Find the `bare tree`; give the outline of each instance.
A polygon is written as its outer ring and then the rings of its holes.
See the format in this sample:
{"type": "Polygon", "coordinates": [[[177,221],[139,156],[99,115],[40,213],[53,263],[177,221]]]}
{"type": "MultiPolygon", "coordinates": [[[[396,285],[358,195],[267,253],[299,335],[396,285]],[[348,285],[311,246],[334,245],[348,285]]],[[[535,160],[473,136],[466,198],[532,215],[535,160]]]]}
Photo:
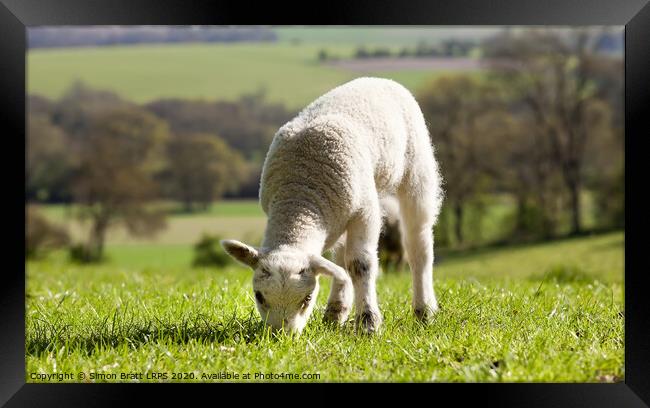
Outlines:
{"type": "Polygon", "coordinates": [[[594,32],[588,29],[572,30],[535,29],[517,33],[508,32],[486,44],[486,55],[507,59],[511,62],[497,67],[506,78],[508,84],[517,90],[521,99],[531,114],[536,131],[540,131],[549,142],[554,161],[560,170],[564,184],[569,194],[572,233],[579,233],[582,229],[581,191],[584,186],[583,174],[586,147],[596,133],[611,129],[602,99],[598,96],[599,92],[598,83],[594,79],[593,71],[601,57],[596,53],[594,32]]]}

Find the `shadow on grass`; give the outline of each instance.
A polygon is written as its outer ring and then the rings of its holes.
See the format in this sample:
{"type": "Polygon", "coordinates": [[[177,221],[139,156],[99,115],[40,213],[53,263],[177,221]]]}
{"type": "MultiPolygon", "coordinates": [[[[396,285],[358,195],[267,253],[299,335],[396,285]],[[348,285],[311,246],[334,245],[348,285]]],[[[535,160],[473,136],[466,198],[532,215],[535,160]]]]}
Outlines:
{"type": "Polygon", "coordinates": [[[559,283],[563,284],[572,283],[590,283],[595,281],[593,274],[588,273],[583,269],[575,265],[561,264],[550,266],[543,274],[531,275],[528,280],[537,281],[559,283]]]}
{"type": "Polygon", "coordinates": [[[617,240],[609,242],[601,243],[593,246],[591,249],[592,252],[595,252],[604,250],[619,249],[623,250],[625,247],[625,242],[624,238],[619,239],[621,240],[617,240]]]}
{"type": "MultiPolygon", "coordinates": [[[[182,345],[191,342],[217,344],[245,344],[280,341],[294,337],[295,333],[274,332],[263,323],[255,312],[251,311],[248,316],[244,317],[234,315],[220,321],[210,320],[201,314],[172,321],[162,321],[158,319],[136,322],[127,322],[116,311],[112,316],[107,316],[101,321],[89,323],[85,334],[70,333],[69,329],[72,325],[61,324],[58,320],[51,322],[38,318],[30,318],[26,346],[26,355],[40,357],[45,354],[60,352],[63,347],[69,352],[82,352],[89,356],[97,352],[102,353],[108,348],[116,348],[126,345],[133,349],[149,344],[162,343],[170,343],[182,345]]],[[[352,317],[343,325],[330,324],[323,321],[321,314],[317,313],[313,318],[318,321],[306,328],[304,334],[308,336],[314,330],[318,331],[323,330],[332,333],[336,332],[368,339],[374,338],[357,329],[352,317]]],[[[411,322],[411,328],[417,327],[423,330],[431,326],[432,322],[428,324],[420,322],[409,314],[407,318],[396,319],[395,323],[403,328],[406,323],[411,322]]]]}
{"type": "Polygon", "coordinates": [[[108,347],[118,347],[127,344],[133,349],[150,343],[161,342],[170,342],[178,344],[185,344],[193,340],[198,342],[221,343],[232,341],[239,343],[251,343],[266,338],[272,340],[282,336],[270,332],[254,313],[253,311],[245,318],[235,316],[219,321],[211,321],[201,314],[175,321],[124,322],[116,312],[111,318],[107,316],[104,320],[87,328],[87,334],[70,336],[68,332],[69,325],[59,325],[36,318],[30,322],[32,327],[28,330],[29,334],[26,339],[26,355],[38,356],[51,352],[56,352],[65,346],[69,351],[81,350],[89,355],[108,347]]]}

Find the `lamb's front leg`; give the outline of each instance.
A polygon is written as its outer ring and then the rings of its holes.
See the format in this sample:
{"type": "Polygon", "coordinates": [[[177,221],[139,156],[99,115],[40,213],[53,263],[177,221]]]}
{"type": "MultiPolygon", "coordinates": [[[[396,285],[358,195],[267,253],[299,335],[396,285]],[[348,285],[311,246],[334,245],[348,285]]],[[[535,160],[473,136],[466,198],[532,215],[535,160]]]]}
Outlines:
{"type": "MultiPolygon", "coordinates": [[[[347,319],[351,310],[353,299],[353,288],[348,284],[338,282],[333,280],[323,320],[328,323],[332,323],[343,324],[347,319]]],[[[345,249],[343,245],[335,251],[335,262],[340,266],[345,269],[345,264],[344,260],[345,256],[345,249]]]]}
{"type": "Polygon", "coordinates": [[[377,246],[381,227],[381,217],[377,211],[376,217],[370,217],[360,218],[351,223],[348,229],[348,236],[346,246],[346,264],[354,286],[356,313],[355,324],[357,328],[369,334],[377,331],[382,323],[382,317],[378,306],[376,290],[376,281],[378,274],[377,246]]]}

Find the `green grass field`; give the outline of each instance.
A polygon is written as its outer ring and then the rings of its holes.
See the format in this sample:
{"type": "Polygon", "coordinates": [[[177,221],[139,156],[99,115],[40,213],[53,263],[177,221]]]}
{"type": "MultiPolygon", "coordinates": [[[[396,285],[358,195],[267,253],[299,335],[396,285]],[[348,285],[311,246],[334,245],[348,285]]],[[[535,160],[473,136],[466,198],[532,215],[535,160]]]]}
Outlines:
{"type": "Polygon", "coordinates": [[[442,308],[433,323],[426,327],[416,322],[410,311],[410,278],[408,273],[385,273],[378,281],[379,298],[385,321],[382,331],[374,337],[359,336],[348,327],[333,329],[320,324],[330,280],[323,278],[317,307],[302,337],[272,336],[262,328],[253,304],[249,270],[234,266],[222,270],[189,268],[191,249],[184,245],[109,246],[110,262],[99,266],[81,266],[68,263],[62,254],[27,263],[27,382],[38,382],[30,374],[73,373],[74,379],[63,381],[178,381],[171,373],[190,373],[180,376],[182,381],[225,381],[202,376],[224,372],[240,374],[239,381],[568,381],[605,382],[620,381],[624,378],[623,232],[549,243],[438,256],[439,263],[434,270],[436,291],[442,308]],[[319,375],[311,378],[259,378],[259,374],[301,373],[319,375]],[[121,373],[143,373],[143,379],[121,379],[121,373]],[[91,378],[91,374],[115,374],[115,378],[91,378]],[[167,379],[152,379],[153,373],[167,373],[167,379]]]}
{"type": "Polygon", "coordinates": [[[319,50],[325,49],[330,53],[343,58],[351,56],[357,46],[349,42],[321,44],[309,42],[298,44],[278,43],[149,45],[113,46],[89,48],[30,49],[27,59],[27,91],[56,99],[61,97],[74,81],[79,80],[92,87],[114,91],[125,98],[141,103],[161,98],[178,98],[220,100],[238,100],[242,94],[265,89],[269,101],[285,103],[289,109],[298,109],[332,88],[356,77],[370,75],[395,79],[414,91],[425,82],[446,71],[426,70],[407,70],[395,72],[354,72],[320,63],[317,59],[319,50]]]}
{"type": "Polygon", "coordinates": [[[201,98],[212,100],[236,100],[244,93],[252,93],[265,86],[270,100],[283,102],[293,108],[302,104],[308,99],[350,78],[350,74],[316,64],[316,58],[319,47],[312,45],[293,46],[289,44],[184,44],[180,45],[144,45],[86,48],[35,50],[28,52],[28,91],[54,98],[60,97],[73,81],[80,80],[93,87],[108,89],[137,102],[145,102],[164,97],[201,98]]]}

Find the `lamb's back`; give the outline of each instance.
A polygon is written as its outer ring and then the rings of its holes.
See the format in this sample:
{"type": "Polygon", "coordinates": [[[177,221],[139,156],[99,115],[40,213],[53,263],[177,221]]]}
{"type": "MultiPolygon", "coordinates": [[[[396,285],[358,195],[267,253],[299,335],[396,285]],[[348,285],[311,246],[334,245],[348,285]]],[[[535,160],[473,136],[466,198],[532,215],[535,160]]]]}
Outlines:
{"type": "Polygon", "coordinates": [[[403,127],[408,126],[413,107],[419,109],[414,99],[408,90],[396,82],[388,79],[364,77],[356,79],[335,88],[320,97],[303,109],[296,119],[294,126],[299,127],[308,127],[312,123],[321,121],[323,117],[343,117],[368,131],[365,135],[357,135],[371,138],[367,142],[383,138],[398,140],[403,127]]]}
{"type": "Polygon", "coordinates": [[[337,87],[318,98],[301,111],[297,117],[283,126],[275,136],[264,164],[260,194],[264,209],[270,200],[279,194],[285,196],[301,194],[297,189],[306,190],[300,185],[311,184],[313,188],[301,193],[311,195],[329,208],[338,207],[339,213],[352,210],[361,203],[367,190],[374,189],[390,193],[400,181],[414,145],[412,129],[421,112],[410,92],[394,81],[376,78],[360,78],[337,87]]]}

